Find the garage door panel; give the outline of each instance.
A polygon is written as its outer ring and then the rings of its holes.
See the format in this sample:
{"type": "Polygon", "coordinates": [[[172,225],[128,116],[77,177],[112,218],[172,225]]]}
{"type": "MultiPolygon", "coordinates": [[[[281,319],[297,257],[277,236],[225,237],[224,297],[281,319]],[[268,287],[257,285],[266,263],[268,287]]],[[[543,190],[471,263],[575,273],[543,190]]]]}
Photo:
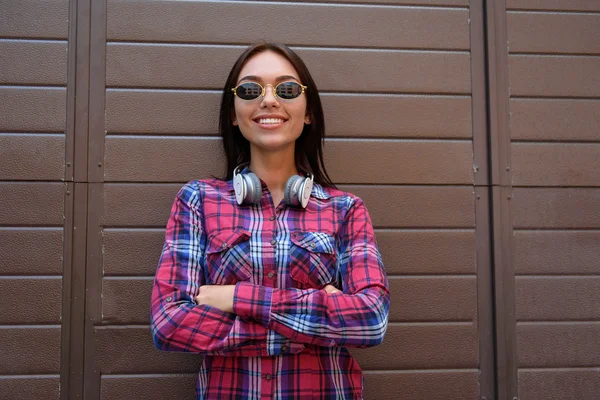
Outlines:
{"type": "MultiPolygon", "coordinates": [[[[382,345],[369,349],[355,349],[351,351],[363,370],[370,370],[438,368],[477,368],[477,331],[471,324],[453,325],[423,324],[425,325],[390,326],[382,345]],[[404,357],[388,357],[392,352],[402,354],[404,357]]],[[[145,326],[138,327],[126,326],[118,327],[107,326],[96,328],[95,338],[97,359],[100,372],[104,374],[119,374],[134,371],[138,373],[193,373],[199,370],[202,357],[196,354],[163,352],[156,349],[153,345],[149,327],[145,326]]]]}
{"type": "Polygon", "coordinates": [[[600,77],[597,73],[600,69],[600,57],[594,56],[556,56],[510,55],[509,60],[509,71],[510,91],[512,96],[527,96],[566,97],[570,96],[577,97],[600,97],[600,77]]]}
{"type": "Polygon", "coordinates": [[[596,54],[600,53],[600,14],[546,13],[516,12],[507,13],[509,52],[558,53],[596,54]]]}
{"type": "MultiPolygon", "coordinates": [[[[327,137],[346,136],[359,137],[472,138],[470,96],[404,95],[378,95],[339,93],[320,94],[326,120],[327,137]]],[[[177,135],[195,134],[200,135],[218,135],[218,119],[221,91],[154,90],[108,89],[106,101],[106,125],[108,133],[119,133],[177,135]]]]}
{"type": "Polygon", "coordinates": [[[0,133],[0,180],[60,180],[64,178],[65,140],[65,136],[56,134],[44,134],[40,135],[28,134],[4,134],[0,133]]]}
{"type": "Polygon", "coordinates": [[[600,276],[561,277],[557,276],[550,277],[516,276],[516,302],[517,320],[524,320],[531,321],[536,320],[541,321],[545,320],[549,321],[600,320],[600,280],[600,276]]]}
{"type": "Polygon", "coordinates": [[[597,366],[600,362],[600,352],[594,350],[600,341],[600,322],[587,322],[575,323],[569,322],[557,323],[543,322],[523,323],[517,323],[518,361],[520,368],[580,367],[597,366]]]}
{"type": "Polygon", "coordinates": [[[63,226],[64,187],[64,183],[10,182],[0,182],[0,225],[56,226],[63,226]],[[15,204],[19,204],[19,207],[14,207],[15,204]]]}
{"type": "Polygon", "coordinates": [[[69,6],[69,0],[53,0],[49,1],[31,0],[7,0],[3,2],[3,11],[0,15],[0,36],[12,38],[46,38],[53,39],[55,38],[66,39],[68,34],[69,6]],[[33,15],[35,18],[35,23],[30,22],[33,15]]]}
{"type": "MultiPolygon", "coordinates": [[[[325,164],[334,182],[343,183],[408,184],[414,183],[441,184],[466,184],[472,182],[472,144],[468,141],[410,141],[388,140],[330,140],[325,143],[325,164]],[[348,158],[359,161],[351,164],[344,163],[348,158]],[[423,160],[435,160],[435,162],[427,162],[423,160]]],[[[175,138],[131,136],[109,136],[106,141],[105,158],[105,181],[113,181],[186,182],[198,176],[219,176],[222,172],[223,160],[221,140],[216,138],[183,137],[175,138]],[[156,161],[158,155],[165,160],[172,160],[168,168],[156,161]]]]}
{"type": "Polygon", "coordinates": [[[3,304],[3,311],[0,315],[0,324],[60,324],[61,318],[62,281],[60,276],[56,277],[20,277],[2,276],[0,279],[0,303],[3,304]],[[23,301],[23,293],[28,293],[27,297],[27,301],[23,301]]]}
{"type": "Polygon", "coordinates": [[[513,192],[512,211],[514,228],[518,229],[527,228],[600,228],[600,189],[594,188],[514,188],[513,192]]]}
{"type": "MultiPolygon", "coordinates": [[[[467,321],[475,319],[476,309],[476,289],[474,277],[458,277],[452,278],[442,277],[417,278],[413,277],[390,277],[389,285],[392,298],[394,298],[389,318],[391,322],[406,321],[467,321]]],[[[104,324],[149,324],[148,303],[138,299],[150,299],[153,281],[153,276],[149,277],[129,278],[124,277],[112,278],[105,277],[102,286],[102,312],[104,324]]]]}
{"type": "Polygon", "coordinates": [[[525,400],[532,400],[536,399],[553,400],[575,399],[582,400],[595,400],[600,392],[600,372],[599,368],[579,369],[575,368],[570,370],[565,369],[555,370],[533,370],[521,369],[519,372],[519,391],[520,399],[525,400]]]}
{"type": "MultiPolygon", "coordinates": [[[[387,186],[341,185],[340,189],[352,192],[364,200],[368,208],[375,226],[388,228],[397,227],[439,227],[472,228],[474,224],[474,203],[472,187],[387,186]]],[[[146,227],[165,228],[172,204],[182,184],[104,184],[105,209],[100,224],[108,227],[146,227]]]]}
{"type": "Polygon", "coordinates": [[[45,327],[41,326],[14,327],[9,326],[0,327],[0,348],[4,350],[1,358],[0,356],[0,374],[7,375],[48,374],[58,374],[60,362],[60,326],[54,326],[45,327]]]}
{"type": "MultiPolygon", "coordinates": [[[[454,230],[426,231],[414,230],[376,230],[376,236],[387,274],[419,275],[426,274],[475,274],[475,240],[473,231],[454,230]]],[[[163,228],[138,229],[134,228],[114,229],[108,228],[103,230],[103,247],[104,251],[103,270],[106,276],[149,276],[154,275],[164,242],[165,233],[163,228]]]]}
{"type": "MultiPolygon", "coordinates": [[[[298,48],[297,51],[309,69],[320,91],[373,92],[470,93],[470,61],[468,52],[430,52],[346,49],[298,48]]],[[[118,43],[107,46],[107,85],[111,87],[147,87],[201,89],[221,89],[229,72],[223,65],[232,65],[246,47],[216,46],[129,44],[118,43]]]]}
{"type": "Polygon", "coordinates": [[[600,11],[600,4],[595,0],[571,0],[567,2],[560,0],[507,0],[507,9],[547,10],[566,11],[600,11]]]}
{"type": "Polygon", "coordinates": [[[520,186],[582,186],[595,187],[600,186],[600,143],[590,144],[529,143],[513,143],[512,148],[513,184],[520,186]]]}
{"type": "Polygon", "coordinates": [[[553,231],[518,231],[514,232],[515,256],[515,269],[517,275],[528,274],[583,274],[588,275],[600,273],[600,231],[553,231]]]}
{"type": "Polygon", "coordinates": [[[58,275],[62,273],[63,265],[63,232],[62,228],[0,228],[0,261],[0,275],[31,275],[35,274],[48,275],[58,275]]]}
{"type": "Polygon", "coordinates": [[[166,1],[154,2],[114,0],[108,2],[107,35],[109,40],[156,41],[166,42],[245,43],[262,40],[299,45],[354,46],[368,46],[406,48],[454,48],[469,49],[468,10],[436,8],[356,5],[320,5],[296,3],[234,2],[166,1]],[[344,24],[332,24],[331,20],[344,21],[344,24]],[[137,24],[130,24],[133,19],[137,24]]]}
{"type": "Polygon", "coordinates": [[[0,52],[3,56],[0,59],[0,84],[11,85],[11,84],[28,85],[66,85],[67,61],[67,41],[0,40],[0,52]]]}
{"type": "Polygon", "coordinates": [[[49,376],[34,376],[30,377],[26,376],[16,377],[11,377],[7,379],[0,378],[0,392],[7,399],[59,399],[59,387],[60,381],[58,375],[51,375],[49,376]]]}
{"type": "Polygon", "coordinates": [[[511,136],[513,140],[532,140],[539,141],[543,140],[554,141],[600,141],[600,100],[594,99],[510,99],[510,110],[511,114],[510,125],[511,136]]]}
{"type": "Polygon", "coordinates": [[[62,88],[32,88],[10,87],[0,87],[0,98],[4,99],[0,103],[0,131],[7,132],[64,132],[66,120],[66,89],[62,88]]]}

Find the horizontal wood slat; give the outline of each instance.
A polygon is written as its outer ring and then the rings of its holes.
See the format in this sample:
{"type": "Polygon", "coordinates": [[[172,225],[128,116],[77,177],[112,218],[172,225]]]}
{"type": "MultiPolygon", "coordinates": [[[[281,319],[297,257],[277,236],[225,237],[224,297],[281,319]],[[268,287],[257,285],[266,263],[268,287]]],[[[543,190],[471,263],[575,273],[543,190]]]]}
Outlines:
{"type": "Polygon", "coordinates": [[[600,352],[596,351],[600,338],[600,323],[594,322],[577,324],[573,323],[540,323],[531,324],[517,323],[518,363],[520,368],[580,367],[596,366],[600,364],[600,352]]]}
{"type": "Polygon", "coordinates": [[[63,224],[64,206],[64,183],[0,182],[0,226],[5,225],[19,225],[40,226],[51,225],[58,226],[63,224]]]}
{"type": "Polygon", "coordinates": [[[16,87],[10,88],[4,87],[0,87],[0,127],[0,131],[9,132],[64,132],[66,121],[66,89],[62,88],[26,88],[16,87]]]}
{"type": "MultiPolygon", "coordinates": [[[[351,140],[328,140],[325,144],[325,161],[328,171],[335,183],[422,184],[472,184],[472,143],[465,141],[458,142],[436,141],[419,142],[421,141],[351,140]],[[349,164],[347,160],[356,160],[349,164]]],[[[105,181],[145,181],[156,182],[189,181],[198,176],[218,176],[223,172],[224,165],[220,139],[212,138],[194,138],[134,137],[110,136],[106,138],[105,161],[105,181]]]]}
{"type": "MultiPolygon", "coordinates": [[[[371,373],[367,371],[364,376],[364,384],[365,398],[371,400],[389,400],[389,388],[394,387],[394,395],[401,399],[415,399],[426,392],[428,400],[463,400],[467,398],[476,398],[478,391],[477,373],[472,371],[429,372],[425,371],[414,372],[408,371],[371,373]]],[[[117,400],[139,396],[147,400],[161,400],[165,398],[194,398],[197,374],[170,374],[168,375],[141,375],[129,377],[120,375],[119,376],[103,375],[101,386],[101,399],[106,400],[117,400]]]]}
{"type": "MultiPolygon", "coordinates": [[[[332,94],[326,93],[321,95],[326,123],[327,137],[346,136],[457,138],[471,138],[471,98],[464,96],[332,94]]],[[[218,116],[221,97],[221,92],[212,92],[108,89],[106,100],[106,128],[109,133],[160,134],[181,134],[218,135],[218,116]]]]}
{"type": "Polygon", "coordinates": [[[600,228],[600,189],[592,188],[513,188],[512,212],[514,228],[600,228]]]}
{"type": "Polygon", "coordinates": [[[549,320],[554,321],[563,320],[600,320],[600,276],[593,277],[586,276],[582,277],[516,277],[516,302],[517,320],[549,320]]]}
{"type": "Polygon", "coordinates": [[[10,324],[14,325],[23,324],[59,324],[61,320],[62,283],[61,279],[31,278],[0,278],[0,304],[3,304],[3,311],[0,315],[0,324],[10,324]],[[26,297],[27,301],[23,301],[26,297]]]}
{"type": "Polygon", "coordinates": [[[600,141],[600,100],[592,99],[510,99],[510,123],[511,139],[516,140],[541,140],[562,141],[575,140],[600,141]]]}
{"type": "Polygon", "coordinates": [[[9,228],[0,228],[0,261],[0,275],[28,275],[32,274],[51,275],[57,275],[61,274],[63,267],[63,232],[62,228],[47,229],[9,228]]]}
{"type": "Polygon", "coordinates": [[[323,4],[317,7],[311,4],[271,2],[209,2],[191,1],[187,2],[169,1],[154,2],[114,0],[108,3],[107,35],[109,40],[130,40],[180,42],[225,43],[245,43],[265,40],[298,45],[370,46],[404,48],[432,48],[469,49],[468,11],[459,9],[422,8],[414,7],[374,7],[367,5],[344,6],[323,4]],[[331,21],[344,21],[344,24],[335,24],[331,21]],[[367,11],[370,18],[364,18],[367,11]]]}
{"type": "Polygon", "coordinates": [[[515,231],[514,235],[515,257],[515,269],[517,274],[600,274],[600,231],[515,231]]]}
{"type": "MultiPolygon", "coordinates": [[[[378,92],[457,93],[470,93],[469,54],[462,52],[431,52],[343,49],[311,49],[296,50],[309,69],[320,91],[378,92]]],[[[245,47],[148,44],[125,44],[117,43],[107,46],[107,85],[113,87],[148,87],[200,89],[221,89],[225,83],[229,70],[245,47]]]]}
{"type": "Polygon", "coordinates": [[[64,135],[50,135],[4,134],[0,134],[0,180],[60,180],[64,178],[65,140],[64,135]]]}
{"type": "Polygon", "coordinates": [[[513,184],[521,186],[600,186],[600,143],[596,144],[544,144],[518,143],[512,145],[513,184]]]}
{"type": "Polygon", "coordinates": [[[60,328],[48,327],[18,327],[14,328],[0,328],[0,349],[3,349],[0,359],[0,374],[7,375],[46,374],[58,374],[60,366],[60,328]]]}
{"type": "MultiPolygon", "coordinates": [[[[391,322],[408,321],[462,321],[475,319],[476,296],[474,276],[461,278],[416,278],[390,279],[389,286],[394,302],[391,309],[389,318],[391,322]]],[[[149,324],[149,303],[152,289],[153,279],[114,279],[104,278],[102,285],[102,307],[103,323],[108,324],[149,324]],[[138,301],[147,298],[148,302],[138,301]]]]}
{"type": "Polygon", "coordinates": [[[600,389],[600,370],[597,368],[588,370],[551,370],[519,371],[519,395],[521,400],[533,400],[537,399],[552,400],[563,400],[567,399],[588,400],[596,400],[600,389]]]}
{"type": "MultiPolygon", "coordinates": [[[[364,186],[360,185],[348,186],[341,185],[340,188],[351,192],[362,198],[367,206],[375,227],[439,227],[472,228],[474,224],[474,203],[472,187],[468,187],[378,186],[364,186]]],[[[104,184],[105,206],[101,224],[108,227],[150,227],[165,228],[171,207],[181,184],[104,184]]]]}
{"type": "Polygon", "coordinates": [[[36,399],[59,400],[59,389],[60,381],[59,376],[54,376],[44,376],[0,377],[0,393],[7,399],[15,400],[20,399],[26,400],[31,399],[36,399]]]}
{"type": "Polygon", "coordinates": [[[65,85],[67,72],[67,42],[54,42],[11,40],[2,40],[0,43],[0,53],[2,56],[0,59],[0,84],[55,85],[65,85]]]}
{"type": "Polygon", "coordinates": [[[33,38],[57,38],[66,39],[68,34],[69,6],[69,0],[4,0],[0,17],[0,37],[33,38]],[[32,19],[35,19],[35,23],[31,23],[32,19]]]}
{"type": "MultiPolygon", "coordinates": [[[[376,230],[376,236],[387,274],[475,274],[475,244],[473,231],[400,231],[376,230]]],[[[164,242],[164,227],[150,230],[124,229],[115,230],[106,228],[103,233],[103,247],[104,251],[103,270],[105,275],[154,275],[164,242]]],[[[0,229],[0,241],[3,236],[0,229]]],[[[0,249],[0,260],[2,254],[0,249]]]]}
{"type": "Polygon", "coordinates": [[[511,52],[568,53],[593,54],[600,54],[600,14],[578,14],[509,12],[507,15],[509,50],[511,52]]]}
{"type": "Polygon", "coordinates": [[[509,72],[510,92],[512,96],[531,96],[566,97],[570,96],[579,97],[600,97],[600,76],[598,72],[600,68],[600,57],[588,56],[548,56],[510,55],[509,60],[509,72]]]}
{"type": "MultiPolygon", "coordinates": [[[[472,325],[418,325],[416,326],[389,326],[384,343],[371,349],[353,349],[353,353],[363,370],[369,370],[423,368],[477,368],[477,332],[472,325]],[[402,354],[402,357],[390,357],[389,354],[402,354]]],[[[161,352],[153,346],[149,327],[106,327],[96,329],[96,355],[100,372],[104,374],[137,373],[174,373],[197,372],[202,359],[198,354],[161,352]]]]}
{"type": "Polygon", "coordinates": [[[571,0],[567,1],[561,0],[507,0],[507,9],[525,9],[540,10],[573,11],[600,11],[600,4],[595,0],[571,0]]]}

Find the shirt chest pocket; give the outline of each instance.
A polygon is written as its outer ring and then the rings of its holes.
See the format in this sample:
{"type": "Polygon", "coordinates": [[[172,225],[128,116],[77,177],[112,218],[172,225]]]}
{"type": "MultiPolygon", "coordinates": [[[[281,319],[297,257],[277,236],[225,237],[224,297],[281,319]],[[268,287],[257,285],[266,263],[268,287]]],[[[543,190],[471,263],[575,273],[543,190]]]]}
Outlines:
{"type": "Polygon", "coordinates": [[[239,281],[246,281],[250,279],[252,275],[252,265],[250,255],[249,233],[244,230],[237,230],[233,231],[226,231],[220,232],[208,238],[205,258],[209,284],[225,285],[234,284],[239,281]]]}
{"type": "Polygon", "coordinates": [[[298,283],[298,287],[303,289],[312,288],[321,288],[328,284],[332,284],[336,287],[336,268],[337,262],[335,247],[335,240],[330,234],[319,232],[292,232],[291,236],[290,255],[290,274],[292,279],[298,283]]]}

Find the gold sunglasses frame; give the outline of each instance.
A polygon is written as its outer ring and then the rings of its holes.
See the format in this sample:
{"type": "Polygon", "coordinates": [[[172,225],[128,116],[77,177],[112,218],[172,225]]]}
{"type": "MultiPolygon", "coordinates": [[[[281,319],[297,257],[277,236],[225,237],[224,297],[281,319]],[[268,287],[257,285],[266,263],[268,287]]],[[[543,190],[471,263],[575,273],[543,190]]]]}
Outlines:
{"type": "Polygon", "coordinates": [[[252,101],[262,97],[264,98],[266,94],[266,87],[271,86],[273,90],[273,96],[280,99],[285,100],[292,100],[297,99],[300,95],[304,94],[308,87],[306,86],[294,81],[285,81],[281,82],[274,86],[270,84],[264,86],[257,82],[244,82],[231,89],[234,95],[239,98],[243,101],[252,101]],[[263,92],[257,98],[251,99],[243,99],[237,95],[237,88],[246,83],[254,83],[260,86],[263,92]],[[291,83],[289,82],[298,84],[302,90],[300,94],[296,97],[289,99],[282,98],[277,95],[277,87],[282,84],[287,83],[291,83]]]}

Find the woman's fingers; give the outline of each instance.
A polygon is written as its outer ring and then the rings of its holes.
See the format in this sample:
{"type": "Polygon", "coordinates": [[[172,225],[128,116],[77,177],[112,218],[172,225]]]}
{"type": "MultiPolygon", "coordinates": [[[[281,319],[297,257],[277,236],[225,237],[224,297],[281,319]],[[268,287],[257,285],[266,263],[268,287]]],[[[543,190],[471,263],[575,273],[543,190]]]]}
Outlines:
{"type": "Polygon", "coordinates": [[[325,286],[324,289],[327,293],[341,293],[341,291],[336,288],[332,285],[329,284],[325,286]]]}

